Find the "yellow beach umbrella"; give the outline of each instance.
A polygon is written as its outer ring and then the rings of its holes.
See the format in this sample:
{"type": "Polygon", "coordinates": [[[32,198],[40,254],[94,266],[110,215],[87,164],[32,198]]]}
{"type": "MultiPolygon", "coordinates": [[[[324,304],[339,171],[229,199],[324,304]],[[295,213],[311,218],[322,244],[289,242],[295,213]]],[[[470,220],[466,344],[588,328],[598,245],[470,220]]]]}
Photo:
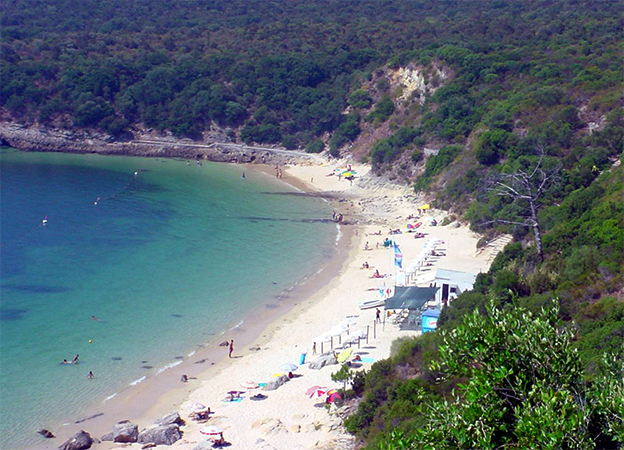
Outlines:
{"type": "Polygon", "coordinates": [[[421,206],[417,209],[426,210],[430,209],[430,204],[425,204],[421,206]]]}
{"type": "Polygon", "coordinates": [[[337,359],[338,363],[342,363],[346,361],[351,355],[353,352],[353,348],[349,348],[344,350],[338,354],[337,359]]]}

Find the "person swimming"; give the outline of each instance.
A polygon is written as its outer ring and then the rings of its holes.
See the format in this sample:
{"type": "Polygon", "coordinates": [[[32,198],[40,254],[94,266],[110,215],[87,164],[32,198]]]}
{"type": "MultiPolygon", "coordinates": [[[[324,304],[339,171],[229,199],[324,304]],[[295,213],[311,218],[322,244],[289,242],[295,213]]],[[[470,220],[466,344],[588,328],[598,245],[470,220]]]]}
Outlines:
{"type": "Polygon", "coordinates": [[[74,364],[78,363],[79,355],[78,353],[73,359],[71,363],[74,364]]]}
{"type": "Polygon", "coordinates": [[[241,178],[244,179],[246,178],[245,173],[246,172],[243,172],[241,178]]]}
{"type": "Polygon", "coordinates": [[[92,371],[89,371],[88,375],[87,373],[87,378],[89,379],[93,379],[94,377],[94,375],[92,371]]]}
{"type": "Polygon", "coordinates": [[[59,364],[64,365],[72,364],[66,359],[65,359],[59,364]]]}
{"type": "Polygon", "coordinates": [[[48,216],[45,216],[43,220],[42,221],[42,225],[45,226],[48,222],[48,216]]]}

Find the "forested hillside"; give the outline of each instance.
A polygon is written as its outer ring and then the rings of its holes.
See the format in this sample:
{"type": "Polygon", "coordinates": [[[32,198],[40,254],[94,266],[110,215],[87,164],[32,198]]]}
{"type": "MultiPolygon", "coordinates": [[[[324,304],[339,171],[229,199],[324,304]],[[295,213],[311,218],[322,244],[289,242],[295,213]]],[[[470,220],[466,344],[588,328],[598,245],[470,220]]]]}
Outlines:
{"type": "Polygon", "coordinates": [[[441,313],[441,330],[398,346],[392,358],[375,364],[370,372],[354,379],[352,398],[361,397],[358,411],[345,424],[369,448],[620,448],[624,439],[624,364],[624,172],[620,165],[624,142],[623,12],[621,2],[601,0],[324,0],[166,0],[4,0],[1,11],[2,56],[0,95],[1,119],[28,125],[92,129],[122,140],[144,127],[200,141],[211,128],[220,128],[231,141],[274,145],[353,157],[371,163],[376,174],[406,183],[430,196],[435,205],[461,215],[488,239],[500,232],[510,232],[516,241],[497,257],[488,273],[478,276],[476,290],[463,294],[441,313]]]}

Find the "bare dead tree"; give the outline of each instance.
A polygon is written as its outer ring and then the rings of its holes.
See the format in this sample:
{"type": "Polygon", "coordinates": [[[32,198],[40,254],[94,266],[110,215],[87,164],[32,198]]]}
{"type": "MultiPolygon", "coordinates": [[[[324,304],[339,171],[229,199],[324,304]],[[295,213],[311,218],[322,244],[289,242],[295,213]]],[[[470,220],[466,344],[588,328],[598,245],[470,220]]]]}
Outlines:
{"type": "Polygon", "coordinates": [[[487,190],[499,196],[511,198],[520,208],[516,220],[495,219],[489,223],[494,222],[517,225],[532,228],[536,247],[540,260],[544,260],[541,230],[538,218],[538,212],[542,204],[543,195],[556,181],[561,170],[561,164],[549,170],[543,169],[544,155],[540,148],[540,158],[532,169],[525,170],[519,169],[511,174],[499,173],[487,185],[487,190]]]}

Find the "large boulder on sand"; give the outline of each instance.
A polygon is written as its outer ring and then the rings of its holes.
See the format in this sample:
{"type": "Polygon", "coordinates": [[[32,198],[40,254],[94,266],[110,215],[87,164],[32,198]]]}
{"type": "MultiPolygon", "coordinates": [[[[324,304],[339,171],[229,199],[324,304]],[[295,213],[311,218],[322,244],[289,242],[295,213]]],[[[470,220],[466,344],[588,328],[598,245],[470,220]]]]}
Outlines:
{"type": "Polygon", "coordinates": [[[88,432],[82,430],[78,432],[72,437],[65,442],[59,447],[62,450],[82,450],[89,449],[92,445],[94,441],[88,432]]]}
{"type": "Polygon", "coordinates": [[[167,425],[162,425],[152,429],[142,431],[138,437],[138,443],[153,443],[159,445],[171,445],[181,438],[181,434],[179,428],[176,424],[171,424],[167,425]]]}
{"type": "Polygon", "coordinates": [[[132,443],[137,442],[138,434],[138,426],[134,424],[127,420],[116,423],[113,432],[113,438],[114,442],[125,443],[132,443]]]}
{"type": "Polygon", "coordinates": [[[101,441],[110,441],[110,442],[114,441],[114,434],[113,432],[109,432],[101,437],[101,441]]]}
{"type": "Polygon", "coordinates": [[[162,417],[155,422],[156,425],[168,425],[172,424],[183,425],[185,424],[185,422],[180,416],[178,412],[172,412],[162,417]]]}
{"type": "Polygon", "coordinates": [[[192,450],[212,450],[214,447],[212,442],[208,441],[201,441],[195,447],[194,446],[192,450]]]}
{"type": "Polygon", "coordinates": [[[288,376],[284,375],[283,375],[268,382],[263,388],[263,390],[270,391],[278,389],[278,388],[284,384],[289,381],[289,380],[288,376]]]}
{"type": "Polygon", "coordinates": [[[338,362],[336,356],[332,353],[325,353],[317,359],[309,364],[309,369],[320,369],[327,365],[337,364],[338,362]]]}

